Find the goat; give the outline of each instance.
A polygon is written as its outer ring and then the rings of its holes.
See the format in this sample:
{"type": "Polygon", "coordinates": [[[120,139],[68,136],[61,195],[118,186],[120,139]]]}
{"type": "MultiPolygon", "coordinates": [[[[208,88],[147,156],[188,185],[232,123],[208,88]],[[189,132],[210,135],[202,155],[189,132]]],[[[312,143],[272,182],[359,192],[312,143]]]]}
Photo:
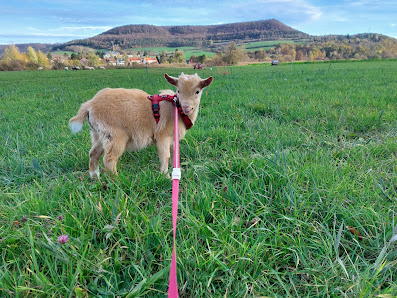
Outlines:
{"type": "MultiPolygon", "coordinates": [[[[157,124],[153,115],[152,104],[146,92],[138,89],[107,88],[100,91],[90,100],[82,104],[76,116],[70,119],[69,124],[73,133],[81,130],[86,119],[90,127],[92,147],[89,153],[89,169],[91,178],[99,178],[99,160],[104,153],[103,163],[106,169],[117,177],[117,161],[125,150],[132,151],[142,150],[150,145],[156,144],[161,166],[160,173],[167,173],[169,160],[173,151],[174,129],[174,106],[168,101],[160,101],[160,119],[157,124]]],[[[178,78],[164,74],[166,80],[177,88],[177,97],[184,113],[188,116],[193,123],[196,119],[199,111],[199,106],[203,88],[209,86],[213,80],[213,76],[203,80],[197,75],[186,75],[182,73],[178,78]]],[[[187,129],[182,122],[179,126],[179,135],[180,139],[184,138],[187,129]]],[[[174,95],[173,90],[161,90],[159,95],[174,95]]]]}

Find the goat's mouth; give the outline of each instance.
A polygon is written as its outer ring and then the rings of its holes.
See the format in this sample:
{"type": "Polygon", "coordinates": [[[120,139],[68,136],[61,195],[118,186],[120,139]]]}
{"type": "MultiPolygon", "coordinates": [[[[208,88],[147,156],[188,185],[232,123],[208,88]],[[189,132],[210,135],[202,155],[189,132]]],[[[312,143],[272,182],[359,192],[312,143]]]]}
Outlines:
{"type": "Polygon", "coordinates": [[[184,108],[186,109],[182,109],[185,115],[189,115],[192,114],[193,110],[193,108],[184,108]]]}

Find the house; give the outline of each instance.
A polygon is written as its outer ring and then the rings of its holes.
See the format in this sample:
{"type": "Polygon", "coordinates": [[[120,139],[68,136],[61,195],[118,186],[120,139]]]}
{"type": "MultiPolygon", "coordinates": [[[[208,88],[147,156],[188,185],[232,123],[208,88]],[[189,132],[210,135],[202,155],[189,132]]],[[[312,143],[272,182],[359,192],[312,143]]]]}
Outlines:
{"type": "Polygon", "coordinates": [[[113,57],[109,57],[104,59],[106,62],[107,63],[114,66],[116,65],[116,59],[113,57]]]}
{"type": "Polygon", "coordinates": [[[116,57],[120,56],[120,53],[116,51],[105,51],[104,57],[105,59],[113,57],[116,57]]]}
{"type": "Polygon", "coordinates": [[[146,57],[144,58],[143,59],[143,63],[146,64],[158,64],[158,60],[156,58],[146,57]]]}
{"type": "Polygon", "coordinates": [[[142,59],[137,57],[128,57],[128,60],[131,65],[133,63],[142,64],[142,59]]]}
{"type": "Polygon", "coordinates": [[[86,59],[85,57],[81,59],[80,62],[81,65],[87,65],[88,63],[87,57],[86,59]]]}

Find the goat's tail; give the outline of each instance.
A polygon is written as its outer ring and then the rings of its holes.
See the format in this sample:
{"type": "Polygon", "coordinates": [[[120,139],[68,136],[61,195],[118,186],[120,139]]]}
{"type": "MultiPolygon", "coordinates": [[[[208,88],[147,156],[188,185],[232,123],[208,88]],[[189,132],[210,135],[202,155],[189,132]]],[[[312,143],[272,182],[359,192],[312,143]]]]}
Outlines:
{"type": "Polygon", "coordinates": [[[80,108],[76,116],[72,117],[69,121],[69,126],[72,132],[75,133],[79,132],[82,128],[85,121],[88,115],[88,106],[85,102],[80,108]]]}

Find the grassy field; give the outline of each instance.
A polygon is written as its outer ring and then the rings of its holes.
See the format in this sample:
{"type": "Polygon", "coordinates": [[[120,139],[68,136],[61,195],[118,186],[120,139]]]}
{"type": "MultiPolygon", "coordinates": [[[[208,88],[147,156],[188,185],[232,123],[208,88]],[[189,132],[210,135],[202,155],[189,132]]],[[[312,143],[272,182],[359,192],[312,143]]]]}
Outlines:
{"type": "MultiPolygon", "coordinates": [[[[261,65],[199,71],[201,77],[214,76],[214,83],[204,92],[199,117],[181,144],[182,177],[177,234],[178,280],[181,297],[283,297],[292,296],[315,297],[334,296],[361,297],[392,297],[397,295],[397,123],[397,61],[340,63],[261,65]]],[[[119,177],[113,181],[104,175],[100,181],[90,181],[88,173],[89,130],[86,124],[82,133],[72,135],[68,127],[68,119],[77,113],[78,106],[104,87],[141,88],[152,94],[169,86],[163,78],[164,71],[174,76],[191,69],[147,69],[83,71],[0,72],[0,280],[0,297],[165,297],[172,249],[171,196],[171,180],[159,175],[159,162],[155,148],[124,154],[118,165],[119,177]],[[64,233],[70,240],[61,246],[56,239],[64,233]]]]}
{"type": "Polygon", "coordinates": [[[171,54],[175,53],[176,48],[177,49],[182,52],[184,52],[186,59],[190,59],[191,55],[200,56],[204,54],[208,57],[212,57],[217,53],[206,51],[202,49],[198,49],[194,47],[148,47],[146,48],[138,48],[128,49],[135,52],[136,52],[140,51],[143,55],[143,52],[147,51],[153,55],[159,55],[163,52],[167,54],[171,54]]]}
{"type": "MultiPolygon", "coordinates": [[[[267,50],[271,48],[273,48],[277,45],[286,43],[291,44],[296,43],[294,44],[300,43],[298,44],[306,43],[305,39],[301,41],[285,40],[269,40],[267,41],[261,41],[245,42],[243,43],[246,52],[253,51],[261,49],[267,50]]],[[[215,47],[219,50],[221,51],[225,48],[231,43],[229,42],[218,42],[220,43],[215,43],[215,47]]]]}
{"type": "Polygon", "coordinates": [[[65,54],[69,56],[70,57],[72,53],[75,53],[71,51],[54,51],[52,52],[51,53],[51,54],[60,55],[65,55],[65,54]]]}
{"type": "MultiPolygon", "coordinates": [[[[149,56],[154,55],[159,55],[163,52],[167,54],[173,54],[177,48],[180,51],[184,52],[186,59],[190,59],[192,55],[198,56],[205,55],[208,57],[213,57],[216,53],[216,51],[208,51],[194,47],[184,46],[186,47],[150,47],[134,48],[128,49],[128,51],[139,52],[142,54],[146,51],[149,53],[149,56]]],[[[263,48],[265,50],[275,46],[275,45],[283,43],[294,43],[294,41],[287,40],[283,41],[260,41],[243,43],[246,51],[251,51],[263,48]]],[[[65,53],[70,56],[73,52],[69,51],[54,51],[50,54],[64,55],[65,53]]],[[[230,43],[217,43],[218,50],[221,51],[222,49],[227,47],[230,43]]],[[[99,51],[108,51],[103,49],[99,49],[99,51]]],[[[95,48],[94,51],[98,51],[95,48]]]]}
{"type": "Polygon", "coordinates": [[[250,51],[262,48],[266,50],[275,46],[276,45],[286,43],[296,43],[296,42],[289,40],[282,41],[278,40],[280,41],[266,41],[252,42],[244,43],[244,45],[247,51],[250,51]]]}

